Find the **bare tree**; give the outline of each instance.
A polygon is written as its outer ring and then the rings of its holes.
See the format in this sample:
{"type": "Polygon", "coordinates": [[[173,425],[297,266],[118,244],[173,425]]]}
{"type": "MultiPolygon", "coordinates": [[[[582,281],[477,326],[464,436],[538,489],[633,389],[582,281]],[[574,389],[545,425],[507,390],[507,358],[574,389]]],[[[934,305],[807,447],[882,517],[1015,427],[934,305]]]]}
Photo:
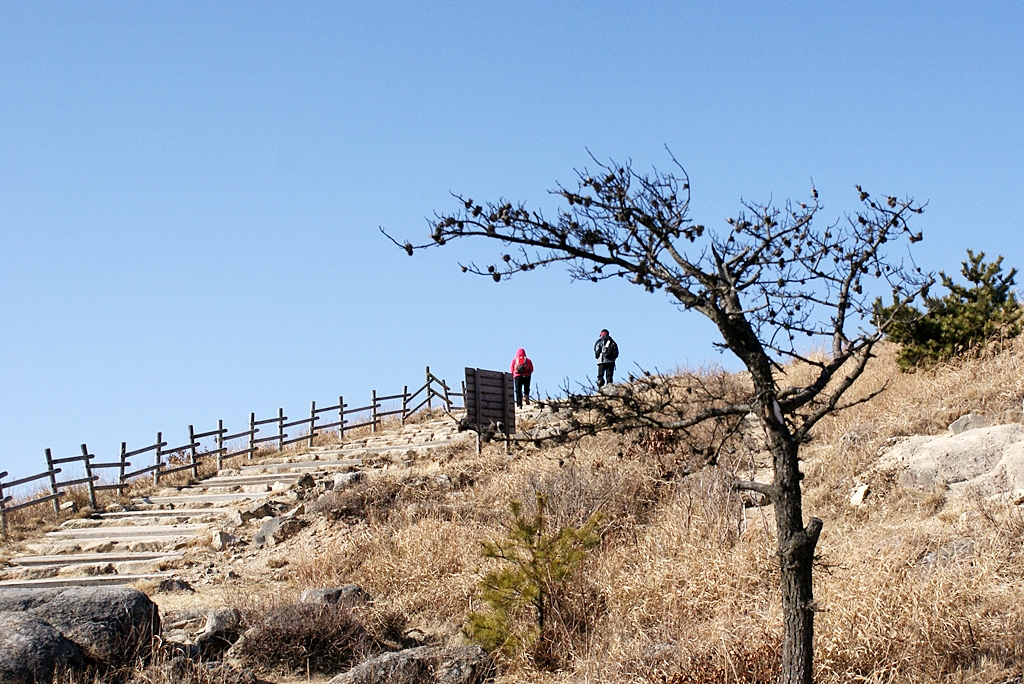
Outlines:
{"type": "MultiPolygon", "coordinates": [[[[687,174],[673,157],[674,171],[640,174],[630,164],[596,163],[595,172],[577,171],[576,189],[559,186],[551,192],[567,204],[550,220],[540,211],[502,200],[481,203],[456,195],[462,207],[431,219],[431,242],[421,245],[399,244],[409,253],[461,237],[495,238],[510,249],[490,266],[462,265],[462,270],[499,280],[542,266],[564,263],[573,279],[595,281],[624,276],[650,292],[663,288],[679,308],[698,311],[717,325],[723,347],[737,356],[750,374],[746,388],[689,382],[686,392],[676,391],[654,376],[600,394],[586,406],[596,409],[604,425],[652,425],[684,432],[714,423],[719,447],[751,412],[762,425],[773,465],[773,482],[736,481],[736,487],[761,493],[775,505],[784,620],[781,681],[785,684],[807,684],[812,681],[814,612],[812,568],[822,520],[803,520],[799,449],[818,420],[857,402],[842,399],[861,375],[892,319],[872,320],[872,303],[882,287],[894,300],[893,316],[926,289],[932,278],[887,256],[889,249],[904,238],[919,241],[906,222],[924,209],[911,198],[872,198],[857,185],[861,208],[820,228],[815,221],[822,209],[813,186],[808,201],[781,205],[748,203],[719,230],[694,223],[689,216],[690,188],[687,174]],[[802,383],[784,373],[788,362],[797,362],[813,370],[802,383]],[[823,341],[830,351],[820,353],[823,341]]],[[[718,451],[709,445],[705,460],[713,463],[718,451]]]]}

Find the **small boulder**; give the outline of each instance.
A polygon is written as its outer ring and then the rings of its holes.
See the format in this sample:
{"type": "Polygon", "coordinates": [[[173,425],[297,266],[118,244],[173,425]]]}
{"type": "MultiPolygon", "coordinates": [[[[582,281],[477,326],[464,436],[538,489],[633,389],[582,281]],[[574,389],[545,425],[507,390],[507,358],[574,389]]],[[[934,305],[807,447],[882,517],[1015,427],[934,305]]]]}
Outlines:
{"type": "Polygon", "coordinates": [[[870,489],[868,485],[863,484],[856,487],[851,491],[851,495],[849,501],[850,505],[854,507],[859,507],[864,505],[866,497],[870,494],[870,489]]]}
{"type": "Polygon", "coordinates": [[[333,486],[335,490],[343,489],[362,480],[363,476],[363,473],[359,471],[354,471],[350,472],[336,473],[333,479],[333,486]]]}
{"type": "Polygon", "coordinates": [[[214,609],[209,611],[204,629],[195,640],[204,659],[210,659],[223,653],[228,649],[238,640],[242,632],[241,626],[242,620],[240,612],[234,608],[226,608],[222,609],[214,609]]]}
{"type": "Polygon", "coordinates": [[[449,647],[423,646],[396,652],[385,653],[331,679],[327,684],[375,684],[379,682],[407,682],[411,684],[480,684],[493,678],[495,671],[493,662],[481,646],[469,646],[449,647]]]}
{"type": "Polygon", "coordinates": [[[195,593],[194,589],[187,581],[177,578],[164,578],[159,583],[156,589],[158,593],[169,593],[184,592],[195,593]]]}
{"type": "Polygon", "coordinates": [[[259,531],[253,536],[253,544],[258,547],[272,547],[297,533],[304,525],[295,517],[277,517],[264,521],[261,525],[259,531]]]}
{"type": "Polygon", "coordinates": [[[244,524],[254,519],[258,520],[268,517],[272,517],[274,513],[266,501],[259,501],[232,513],[230,519],[233,524],[237,521],[238,525],[244,524]]]}
{"type": "Polygon", "coordinates": [[[948,428],[951,434],[956,435],[970,430],[989,426],[990,422],[982,416],[969,413],[960,417],[951,423],[948,428]]]}
{"type": "Polygon", "coordinates": [[[213,550],[222,551],[230,547],[237,540],[230,534],[221,530],[214,530],[211,535],[210,545],[213,550]]]}

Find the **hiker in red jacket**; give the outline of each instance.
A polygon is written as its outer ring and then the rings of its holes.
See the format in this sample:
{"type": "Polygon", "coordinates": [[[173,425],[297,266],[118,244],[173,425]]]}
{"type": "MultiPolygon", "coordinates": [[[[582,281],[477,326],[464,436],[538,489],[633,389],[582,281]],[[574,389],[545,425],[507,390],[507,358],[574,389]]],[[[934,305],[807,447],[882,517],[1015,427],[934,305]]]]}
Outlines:
{"type": "Polygon", "coordinates": [[[510,371],[513,375],[516,397],[517,408],[522,408],[525,396],[525,404],[529,404],[531,378],[534,368],[532,361],[527,357],[524,349],[518,349],[515,357],[512,361],[510,371]]]}

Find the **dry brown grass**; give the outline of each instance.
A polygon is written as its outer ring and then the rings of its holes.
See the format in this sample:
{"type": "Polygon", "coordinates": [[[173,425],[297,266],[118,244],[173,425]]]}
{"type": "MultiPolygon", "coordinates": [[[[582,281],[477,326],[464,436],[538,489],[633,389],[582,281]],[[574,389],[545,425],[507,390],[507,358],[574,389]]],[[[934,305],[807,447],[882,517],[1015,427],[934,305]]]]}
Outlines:
{"type": "MultiPolygon", "coordinates": [[[[439,640],[457,637],[469,613],[479,609],[479,580],[496,562],[482,558],[480,541],[503,538],[510,500],[532,501],[536,492],[546,493],[553,525],[578,525],[597,509],[608,517],[602,545],[591,553],[570,589],[589,610],[586,630],[566,620],[556,672],[543,672],[526,654],[502,663],[501,682],[629,682],[671,684],[759,684],[773,681],[779,655],[780,617],[772,510],[743,507],[724,466],[683,476],[686,452],[665,435],[652,431],[623,435],[606,434],[559,446],[523,448],[507,457],[501,444],[486,445],[479,456],[472,447],[439,449],[413,471],[389,471],[321,501],[322,512],[332,520],[330,543],[289,561],[295,584],[278,595],[239,595],[236,602],[254,616],[294,600],[294,589],[355,582],[376,599],[363,620],[378,641],[397,625],[415,627],[439,640]]],[[[884,684],[1003,684],[1024,673],[1024,516],[1020,508],[979,500],[947,504],[943,492],[908,493],[876,466],[880,451],[901,435],[941,433],[954,418],[971,411],[1001,422],[1019,421],[1024,382],[1024,341],[921,372],[901,375],[895,368],[893,348],[882,348],[854,392],[861,397],[886,384],[883,395],[821,422],[805,450],[805,513],[825,519],[816,574],[816,681],[822,684],[857,682],[884,684]],[[852,486],[861,481],[873,486],[867,506],[855,509],[846,503],[852,486]],[[945,561],[923,563],[930,552],[945,561]]],[[[786,372],[798,378],[807,370],[792,366],[786,372]]]]}
{"type": "MultiPolygon", "coordinates": [[[[499,445],[446,454],[441,467],[448,473],[463,472],[463,485],[450,492],[426,492],[397,481],[375,485],[387,496],[363,492],[367,513],[350,524],[334,545],[292,564],[301,585],[362,584],[382,604],[406,616],[409,622],[454,635],[477,604],[479,578],[493,566],[481,557],[479,540],[501,538],[510,500],[531,501],[531,492],[546,492],[556,524],[578,524],[596,509],[609,518],[603,545],[589,557],[576,590],[601,606],[597,628],[573,635],[559,659],[564,669],[554,674],[541,672],[525,657],[504,664],[502,681],[649,682],[772,682],[781,637],[772,511],[742,507],[723,469],[709,469],[683,479],[671,466],[676,447],[651,432],[644,435],[605,435],[555,447],[522,450],[507,458],[499,445]]],[[[817,682],[1001,683],[1021,673],[1024,660],[1024,524],[1019,510],[977,500],[966,509],[946,509],[943,493],[908,493],[872,470],[881,449],[895,436],[938,433],[962,413],[975,412],[1003,422],[1020,420],[1020,398],[1024,392],[1024,342],[922,372],[901,375],[894,366],[894,350],[883,347],[856,390],[862,396],[887,383],[883,395],[822,422],[805,450],[806,512],[826,520],[817,573],[817,682]],[[947,564],[921,565],[924,555],[963,539],[972,540],[974,553],[947,564]],[[856,510],[846,503],[853,484],[874,477],[869,505],[856,510]]]]}

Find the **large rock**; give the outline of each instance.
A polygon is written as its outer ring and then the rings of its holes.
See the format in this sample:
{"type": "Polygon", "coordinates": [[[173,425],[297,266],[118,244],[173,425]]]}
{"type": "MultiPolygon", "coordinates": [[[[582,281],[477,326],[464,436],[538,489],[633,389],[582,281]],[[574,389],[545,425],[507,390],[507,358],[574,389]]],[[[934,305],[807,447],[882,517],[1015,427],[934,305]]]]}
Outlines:
{"type": "Polygon", "coordinates": [[[122,587],[67,587],[51,589],[0,589],[0,611],[23,612],[41,619],[50,625],[66,639],[74,643],[86,658],[98,664],[116,666],[132,663],[139,657],[148,657],[153,635],[159,634],[160,625],[158,607],[144,594],[138,590],[122,587]]]}
{"type": "Polygon", "coordinates": [[[426,646],[386,653],[365,662],[330,680],[327,684],[376,684],[380,682],[402,682],[406,684],[480,684],[492,678],[495,672],[493,662],[483,649],[476,645],[449,648],[433,646],[426,646]]]}
{"type": "Polygon", "coordinates": [[[951,435],[911,437],[890,449],[883,458],[883,463],[902,470],[898,480],[905,487],[928,491],[938,488],[947,488],[952,496],[974,493],[987,497],[1000,497],[1014,500],[1024,495],[1024,426],[1016,424],[987,427],[979,427],[951,435]]]}
{"type": "Polygon", "coordinates": [[[242,631],[241,627],[242,619],[240,612],[234,608],[226,608],[222,609],[214,609],[209,611],[203,632],[198,635],[196,642],[203,658],[210,659],[221,654],[228,649],[240,638],[242,631]]]}
{"type": "Polygon", "coordinates": [[[30,613],[0,611],[0,683],[17,684],[51,681],[56,670],[79,667],[84,664],[84,658],[76,645],[67,639],[46,621],[30,613]]]}
{"type": "Polygon", "coordinates": [[[253,540],[254,545],[258,547],[266,546],[271,548],[298,532],[303,526],[299,519],[292,517],[286,517],[282,516],[267,520],[262,523],[258,532],[254,535],[253,540]]]}

